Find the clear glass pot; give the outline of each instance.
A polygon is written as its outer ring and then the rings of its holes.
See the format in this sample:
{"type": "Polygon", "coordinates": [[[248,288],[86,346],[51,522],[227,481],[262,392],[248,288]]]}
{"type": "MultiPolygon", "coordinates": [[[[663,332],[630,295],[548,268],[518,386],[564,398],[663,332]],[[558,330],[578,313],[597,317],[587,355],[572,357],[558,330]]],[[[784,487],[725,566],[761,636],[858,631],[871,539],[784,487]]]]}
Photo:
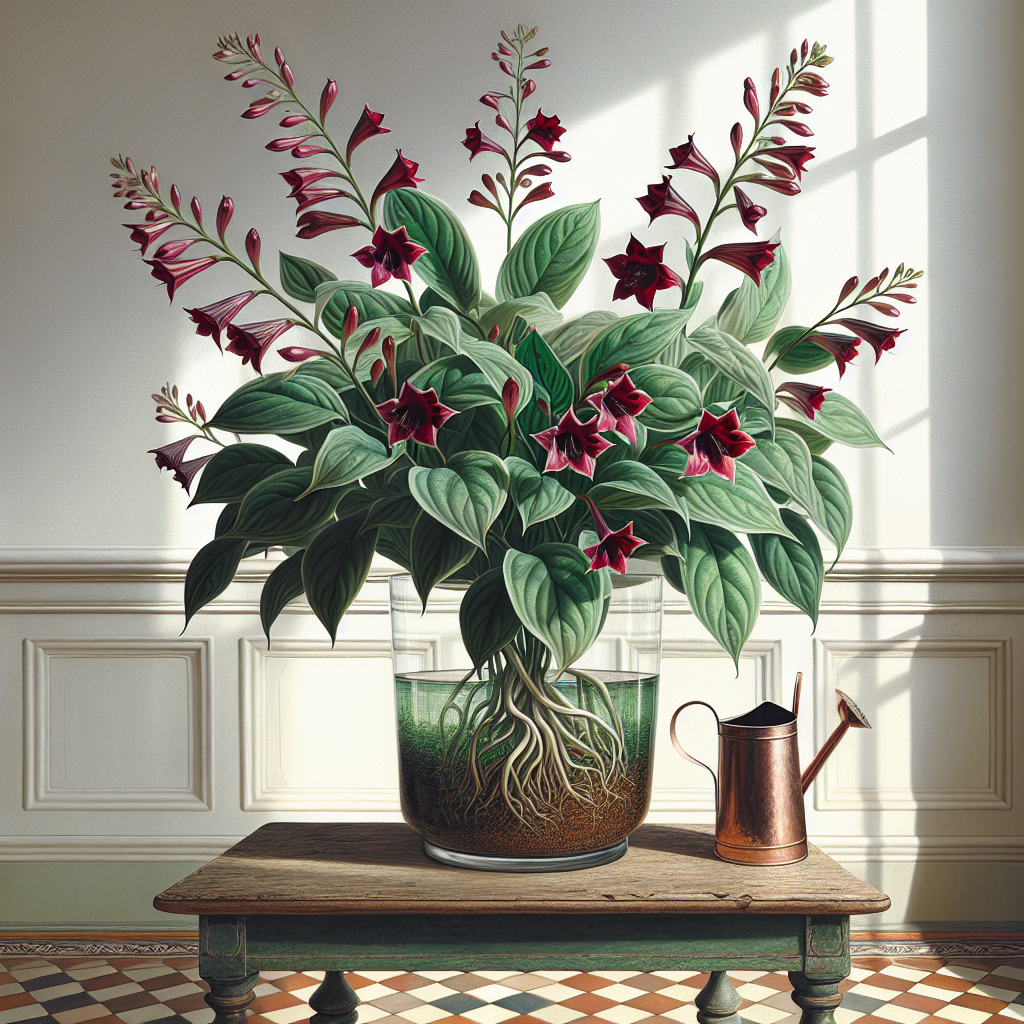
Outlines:
{"type": "Polygon", "coordinates": [[[409,575],[391,576],[390,588],[402,812],[407,822],[423,836],[426,853],[448,863],[494,870],[559,870],[613,861],[626,851],[626,837],[643,821],[649,805],[658,689],[662,610],[661,577],[615,574],[607,617],[597,642],[559,678],[550,670],[544,679],[531,678],[524,655],[536,641],[521,631],[513,650],[505,649],[477,676],[460,637],[459,610],[466,586],[442,585],[433,590],[425,612],[409,575]]]}

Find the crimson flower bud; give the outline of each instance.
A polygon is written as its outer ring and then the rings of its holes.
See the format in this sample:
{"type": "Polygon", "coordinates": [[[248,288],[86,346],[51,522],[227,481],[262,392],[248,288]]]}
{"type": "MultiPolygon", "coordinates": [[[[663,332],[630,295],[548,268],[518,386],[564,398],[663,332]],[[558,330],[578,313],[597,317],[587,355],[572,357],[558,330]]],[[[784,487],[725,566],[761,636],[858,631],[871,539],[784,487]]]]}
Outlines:
{"type": "Polygon", "coordinates": [[[499,106],[498,102],[499,98],[499,94],[493,93],[488,93],[481,97],[479,101],[483,104],[488,106],[496,110],[499,110],[499,106]]]}
{"type": "Polygon", "coordinates": [[[202,213],[201,206],[197,198],[193,197],[191,201],[191,209],[198,225],[202,228],[202,213]]]}
{"type": "Polygon", "coordinates": [[[473,205],[484,208],[493,210],[496,212],[500,212],[497,206],[489,200],[480,192],[475,189],[471,191],[468,201],[473,205]]]}
{"type": "Polygon", "coordinates": [[[311,145],[302,144],[292,149],[291,153],[294,158],[299,159],[305,159],[311,156],[329,152],[327,148],[311,145]]]}
{"type": "Polygon", "coordinates": [[[503,128],[511,134],[513,130],[507,119],[500,112],[495,119],[496,126],[503,128]]]}
{"type": "Polygon", "coordinates": [[[730,132],[730,139],[737,161],[740,155],[740,151],[742,147],[743,135],[741,124],[736,122],[730,132]]]}
{"type": "Polygon", "coordinates": [[[488,341],[493,342],[497,340],[499,333],[499,327],[496,323],[490,330],[488,334],[488,341]]]}
{"type": "Polygon", "coordinates": [[[773,106],[778,98],[780,91],[780,72],[779,68],[776,68],[773,73],[771,81],[770,102],[770,106],[773,106]]]}
{"type": "Polygon", "coordinates": [[[841,290],[837,304],[841,304],[853,291],[856,287],[858,283],[858,278],[854,275],[845,283],[841,290]]]}
{"type": "Polygon", "coordinates": [[[372,364],[370,374],[372,383],[376,385],[384,369],[384,362],[380,359],[378,359],[372,364]]]}
{"type": "Polygon", "coordinates": [[[809,46],[808,41],[806,38],[801,45],[800,52],[801,60],[806,60],[809,50],[809,46]]]}
{"type": "Polygon", "coordinates": [[[282,77],[290,89],[294,89],[294,76],[289,66],[286,63],[281,65],[280,71],[282,77]]]}
{"type": "Polygon", "coordinates": [[[296,126],[307,121],[309,119],[303,114],[294,114],[287,116],[280,121],[280,126],[283,127],[288,128],[296,126]]]}
{"type": "Polygon", "coordinates": [[[493,179],[487,174],[483,174],[481,180],[490,193],[496,198],[498,198],[498,193],[493,179]]]}
{"type": "Polygon", "coordinates": [[[513,377],[509,377],[505,383],[502,390],[502,402],[510,427],[514,421],[520,395],[520,388],[517,381],[513,377]]]}
{"type": "Polygon", "coordinates": [[[181,195],[177,185],[172,184],[170,196],[175,210],[180,214],[181,195]]]}
{"type": "Polygon", "coordinates": [[[231,82],[236,81],[247,73],[246,69],[240,69],[224,76],[224,80],[231,82]]]}
{"type": "Polygon", "coordinates": [[[385,337],[381,343],[381,352],[393,380],[394,382],[396,377],[395,370],[395,346],[393,338],[390,335],[385,337]]]}
{"type": "Polygon", "coordinates": [[[337,96],[337,82],[334,80],[328,80],[322,91],[320,99],[320,119],[322,124],[325,120],[327,115],[337,96]]]}
{"type": "Polygon", "coordinates": [[[808,137],[813,136],[814,132],[804,123],[791,120],[784,120],[777,122],[797,135],[803,137],[808,137]]]}
{"type": "Polygon", "coordinates": [[[225,233],[232,217],[234,208],[233,200],[229,197],[223,196],[218,208],[216,220],[218,234],[222,242],[225,240],[225,233]]]}
{"type": "Polygon", "coordinates": [[[278,350],[278,355],[289,362],[302,362],[308,359],[316,357],[320,355],[318,351],[297,346],[288,346],[278,350]]]}
{"type": "Polygon", "coordinates": [[[536,89],[536,84],[532,79],[528,79],[524,82],[523,89],[523,97],[524,99],[530,96],[536,89]]]}
{"type": "Polygon", "coordinates": [[[200,420],[205,423],[207,420],[207,416],[202,402],[197,400],[196,407],[196,412],[200,420]]]}
{"type": "Polygon", "coordinates": [[[505,56],[512,56],[512,51],[503,42],[498,45],[498,52],[505,56]]]}
{"type": "Polygon", "coordinates": [[[247,254],[254,269],[259,273],[259,264],[261,245],[260,236],[254,227],[246,234],[245,245],[247,254]]]}
{"type": "Polygon", "coordinates": [[[264,147],[272,152],[284,152],[289,150],[293,150],[313,136],[285,137],[273,140],[264,147]]]}
{"type": "Polygon", "coordinates": [[[751,77],[747,77],[744,82],[744,92],[743,99],[744,105],[754,120],[756,126],[759,122],[759,105],[755,85],[751,77]]]}
{"type": "Polygon", "coordinates": [[[285,60],[282,49],[280,47],[276,47],[274,52],[274,56],[277,63],[279,67],[284,64],[285,60]]]}
{"type": "Polygon", "coordinates": [[[515,74],[509,62],[503,60],[499,60],[499,68],[506,74],[511,77],[515,77],[515,74]]]}
{"type": "Polygon", "coordinates": [[[544,58],[543,60],[537,61],[526,66],[525,70],[541,69],[549,67],[551,65],[551,61],[544,58]]]}
{"type": "Polygon", "coordinates": [[[496,51],[492,51],[490,56],[492,60],[496,61],[500,61],[500,56],[496,51]]]}
{"type": "Polygon", "coordinates": [[[353,361],[353,371],[357,368],[359,360],[363,354],[377,343],[381,333],[379,327],[374,327],[367,334],[360,346],[353,361]]]}
{"type": "Polygon", "coordinates": [[[343,341],[346,343],[357,328],[359,320],[358,309],[354,305],[349,307],[345,317],[343,328],[343,341]]]}
{"type": "Polygon", "coordinates": [[[798,56],[797,51],[795,48],[791,51],[790,60],[790,64],[794,66],[798,63],[798,56]]]}

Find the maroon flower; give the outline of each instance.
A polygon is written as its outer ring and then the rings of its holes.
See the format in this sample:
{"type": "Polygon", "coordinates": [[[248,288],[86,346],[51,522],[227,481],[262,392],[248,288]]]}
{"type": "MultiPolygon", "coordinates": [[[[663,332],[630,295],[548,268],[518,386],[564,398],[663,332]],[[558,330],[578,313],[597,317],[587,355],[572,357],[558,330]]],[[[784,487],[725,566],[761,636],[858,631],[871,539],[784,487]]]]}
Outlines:
{"type": "Polygon", "coordinates": [[[856,356],[860,339],[839,334],[818,332],[808,336],[806,340],[829,352],[834,358],[838,366],[840,377],[844,374],[847,363],[851,362],[856,356]]]}
{"type": "Polygon", "coordinates": [[[786,382],[776,387],[776,397],[790,407],[802,413],[809,419],[814,420],[815,412],[822,407],[826,393],[832,389],[799,382],[786,382]]]}
{"type": "Polygon", "coordinates": [[[189,493],[191,482],[196,474],[213,456],[212,454],[185,462],[181,461],[191,442],[202,435],[193,435],[159,448],[148,451],[156,456],[156,465],[161,469],[166,469],[172,472],[175,480],[189,493]]]}
{"type": "Polygon", "coordinates": [[[648,185],[647,196],[637,197],[637,201],[650,216],[650,224],[658,217],[665,215],[676,215],[683,216],[694,224],[699,235],[701,229],[699,219],[696,213],[671,186],[671,176],[662,176],[662,181],[660,185],[648,185]]]}
{"type": "Polygon", "coordinates": [[[487,152],[504,153],[503,148],[498,144],[482,133],[479,127],[479,120],[474,127],[466,129],[466,137],[462,143],[470,152],[470,161],[481,151],[487,152]]]}
{"type": "Polygon", "coordinates": [[[513,377],[509,377],[505,383],[502,390],[502,402],[509,425],[513,423],[518,405],[520,396],[520,388],[518,383],[513,377]]]}
{"type": "Polygon", "coordinates": [[[776,242],[756,242],[754,243],[730,243],[717,246],[702,256],[698,262],[698,266],[708,259],[715,259],[730,265],[746,274],[760,287],[760,272],[774,261],[774,251],[780,243],[776,242]]]}
{"type": "Polygon", "coordinates": [[[422,391],[406,381],[399,396],[376,406],[377,411],[388,425],[388,445],[392,446],[410,438],[422,444],[436,447],[436,431],[450,416],[457,415],[457,411],[444,406],[439,402],[434,388],[422,391]]]}
{"type": "Polygon", "coordinates": [[[185,310],[197,327],[196,333],[200,336],[212,336],[218,348],[222,350],[221,333],[238,312],[255,297],[255,291],[247,291],[221,300],[208,306],[185,310]]]}
{"type": "Polygon", "coordinates": [[[371,284],[376,288],[394,276],[397,280],[411,281],[410,265],[428,250],[409,239],[404,225],[393,232],[388,232],[382,227],[378,226],[372,238],[372,244],[365,247],[352,254],[363,266],[371,268],[371,284]]]}
{"type": "Polygon", "coordinates": [[[898,330],[866,321],[850,318],[842,318],[834,321],[846,328],[871,345],[876,355],[876,365],[883,351],[894,349],[896,338],[906,330],[898,330]]]}
{"type": "Polygon", "coordinates": [[[257,373],[262,375],[261,364],[262,359],[274,341],[293,326],[294,322],[288,318],[241,325],[228,324],[227,333],[230,342],[225,350],[242,357],[243,365],[250,362],[257,373]]]}
{"type": "Polygon", "coordinates": [[[325,178],[332,177],[341,177],[338,173],[329,169],[308,167],[299,167],[280,174],[292,188],[288,198],[294,198],[310,185],[325,178]]]}
{"type": "Polygon", "coordinates": [[[278,355],[289,362],[300,362],[323,355],[324,353],[320,351],[297,346],[288,346],[278,350],[278,355]]]}
{"type": "Polygon", "coordinates": [[[279,99],[275,99],[269,96],[260,99],[254,100],[249,106],[241,115],[243,118],[250,119],[261,117],[277,106],[280,101],[279,99]]]}
{"type": "Polygon", "coordinates": [[[804,71],[796,76],[792,88],[796,91],[805,91],[817,96],[826,96],[829,85],[821,76],[809,71],[804,71]]]}
{"type": "Polygon", "coordinates": [[[307,188],[298,192],[294,197],[297,201],[296,214],[310,207],[332,199],[350,197],[350,194],[343,190],[331,188],[323,188],[319,189],[307,188]]]}
{"type": "Polygon", "coordinates": [[[696,148],[693,143],[693,134],[688,136],[688,142],[680,146],[671,148],[669,152],[670,158],[674,161],[671,165],[667,165],[667,169],[688,169],[704,174],[713,180],[717,189],[719,182],[719,177],[713,166],[703,156],[696,148]]]}
{"type": "Polygon", "coordinates": [[[592,479],[597,456],[613,443],[600,436],[597,417],[581,424],[571,406],[555,426],[538,433],[531,435],[548,453],[544,472],[554,472],[569,467],[578,473],[592,479]]]}
{"type": "Polygon", "coordinates": [[[527,134],[526,138],[536,143],[545,151],[550,153],[561,137],[565,133],[565,129],[560,126],[560,122],[558,116],[545,116],[539,108],[537,115],[527,121],[527,134]]]}
{"type": "Polygon", "coordinates": [[[735,460],[755,445],[754,439],[740,429],[737,412],[733,409],[718,418],[708,410],[704,410],[697,430],[673,443],[684,449],[690,455],[683,476],[687,477],[703,475],[710,471],[733,483],[735,479],[735,460]]]}
{"type": "Polygon", "coordinates": [[[223,196],[218,208],[216,216],[216,224],[219,236],[222,242],[225,240],[225,233],[235,210],[233,200],[229,197],[223,196]]]}
{"type": "Polygon", "coordinates": [[[622,574],[627,574],[627,559],[635,549],[648,543],[632,534],[633,522],[631,521],[619,530],[611,532],[606,526],[599,534],[599,544],[584,549],[584,553],[592,559],[588,572],[608,566],[612,571],[622,574]]]}
{"type": "Polygon", "coordinates": [[[325,85],[322,91],[319,104],[320,119],[322,124],[325,123],[326,117],[334,102],[337,96],[338,89],[336,80],[328,80],[325,85]]]}
{"type": "Polygon", "coordinates": [[[809,137],[814,135],[813,130],[808,126],[802,122],[791,120],[781,120],[772,122],[774,124],[779,124],[791,131],[795,134],[802,137],[809,137]]]}
{"type": "Polygon", "coordinates": [[[625,253],[604,260],[617,280],[612,299],[624,299],[634,294],[640,304],[653,311],[653,300],[656,290],[683,285],[678,275],[661,262],[664,248],[664,244],[646,249],[632,234],[625,253]]]}
{"type": "Polygon", "coordinates": [[[172,226],[173,222],[166,220],[135,224],[122,225],[131,231],[130,241],[140,244],[143,256],[151,244],[172,226]]]}
{"type": "Polygon", "coordinates": [[[389,170],[378,183],[372,195],[371,202],[371,209],[375,206],[378,199],[387,192],[396,189],[406,187],[416,187],[417,183],[425,179],[415,177],[419,164],[402,156],[401,150],[397,150],[397,157],[389,170]]]}
{"type": "Polygon", "coordinates": [[[734,189],[738,212],[743,223],[755,236],[757,232],[757,222],[766,215],[767,211],[765,207],[755,204],[737,185],[734,189]]]}
{"type": "Polygon", "coordinates": [[[307,239],[313,238],[330,231],[349,227],[360,226],[361,222],[357,218],[347,215],[338,214],[317,210],[311,210],[302,214],[297,221],[297,237],[307,239]]]}
{"type": "Polygon", "coordinates": [[[814,147],[810,147],[798,145],[790,145],[761,151],[762,155],[771,157],[780,161],[788,166],[797,178],[801,177],[808,161],[814,158],[814,147]]]}
{"type": "Polygon", "coordinates": [[[181,256],[189,247],[197,242],[204,241],[200,238],[187,239],[167,241],[160,245],[154,253],[154,259],[161,261],[174,260],[181,256]]]}
{"type": "Polygon", "coordinates": [[[384,115],[369,110],[368,106],[364,106],[364,110],[351,134],[347,144],[345,160],[350,164],[352,152],[363,142],[372,137],[381,134],[389,133],[392,129],[381,127],[384,115]]]}
{"type": "Polygon", "coordinates": [[[744,86],[743,103],[755,122],[755,128],[759,121],[759,104],[755,84],[752,79],[748,77],[744,82],[744,86]]]}
{"type": "Polygon", "coordinates": [[[743,179],[750,183],[760,185],[782,194],[791,196],[799,194],[801,190],[799,183],[795,180],[774,178],[761,175],[743,179]]]}
{"type": "Polygon", "coordinates": [[[587,398],[586,402],[594,407],[599,413],[597,427],[598,431],[616,430],[636,445],[636,429],[635,418],[652,400],[650,396],[635,387],[627,372],[623,374],[605,390],[587,398]]]}
{"type": "Polygon", "coordinates": [[[206,256],[195,259],[167,261],[153,260],[143,261],[152,267],[150,274],[160,282],[166,285],[169,298],[172,302],[174,294],[178,287],[216,263],[219,258],[212,256],[206,256]]]}

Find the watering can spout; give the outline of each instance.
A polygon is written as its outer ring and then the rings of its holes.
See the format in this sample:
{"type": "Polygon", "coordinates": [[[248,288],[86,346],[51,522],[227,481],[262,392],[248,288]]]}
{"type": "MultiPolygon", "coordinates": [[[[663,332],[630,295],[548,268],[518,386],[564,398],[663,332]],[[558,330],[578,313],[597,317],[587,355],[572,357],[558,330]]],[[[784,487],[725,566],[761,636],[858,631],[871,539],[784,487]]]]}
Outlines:
{"type": "Polygon", "coordinates": [[[801,775],[801,790],[804,794],[849,728],[872,728],[863,712],[849,696],[837,689],[840,723],[828,738],[801,775]]]}

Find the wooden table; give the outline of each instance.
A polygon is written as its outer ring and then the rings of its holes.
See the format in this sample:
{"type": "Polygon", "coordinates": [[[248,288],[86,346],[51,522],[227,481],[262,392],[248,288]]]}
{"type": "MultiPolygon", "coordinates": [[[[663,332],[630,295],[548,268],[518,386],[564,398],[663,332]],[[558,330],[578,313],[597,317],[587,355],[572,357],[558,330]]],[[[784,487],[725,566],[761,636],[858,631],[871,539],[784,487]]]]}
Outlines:
{"type": "Polygon", "coordinates": [[[216,1012],[215,1024],[242,1024],[261,970],[325,970],[325,980],[310,999],[315,1024],[353,1024],[359,999],[342,975],[345,970],[693,970],[710,972],[710,979],[696,1000],[700,1024],[738,1024],[739,996],[727,981],[727,970],[788,970],[803,1024],[833,1024],[839,984],[850,972],[849,915],[884,911],[890,899],[861,881],[812,846],[805,862],[785,867],[753,868],[725,863],[714,858],[711,827],[643,825],[630,836],[628,853],[615,863],[582,871],[523,875],[474,871],[442,865],[424,856],[419,837],[403,824],[274,823],[263,828],[155,898],[157,910],[200,916],[199,971],[212,988],[206,999],[216,1012]]]}

